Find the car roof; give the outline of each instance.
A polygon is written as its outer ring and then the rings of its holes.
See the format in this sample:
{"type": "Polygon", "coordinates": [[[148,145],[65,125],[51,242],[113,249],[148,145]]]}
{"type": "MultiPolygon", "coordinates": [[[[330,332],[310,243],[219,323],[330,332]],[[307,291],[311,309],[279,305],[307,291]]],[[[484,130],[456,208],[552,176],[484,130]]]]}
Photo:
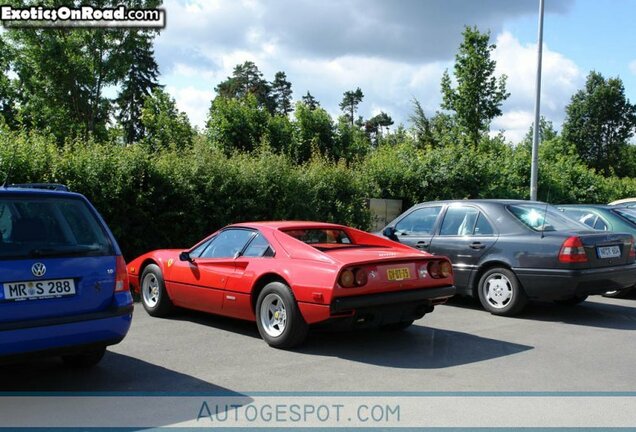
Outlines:
{"type": "Polygon", "coordinates": [[[561,208],[578,208],[583,209],[587,208],[592,209],[600,209],[613,210],[617,208],[617,206],[612,206],[604,204],[559,204],[555,206],[561,208]]]}
{"type": "Polygon", "coordinates": [[[278,230],[308,228],[346,228],[345,226],[337,224],[311,221],[262,221],[260,222],[248,222],[233,224],[227,227],[231,227],[264,228],[268,228],[278,230]]]}
{"type": "Polygon", "coordinates": [[[64,190],[57,190],[34,188],[5,186],[0,188],[0,195],[8,195],[41,196],[70,196],[77,197],[82,195],[80,194],[64,190]]]}
{"type": "Polygon", "coordinates": [[[419,203],[414,206],[421,206],[439,204],[469,203],[470,204],[498,204],[502,205],[521,204],[534,204],[545,205],[546,202],[515,199],[457,199],[453,200],[445,200],[431,201],[419,203]]]}

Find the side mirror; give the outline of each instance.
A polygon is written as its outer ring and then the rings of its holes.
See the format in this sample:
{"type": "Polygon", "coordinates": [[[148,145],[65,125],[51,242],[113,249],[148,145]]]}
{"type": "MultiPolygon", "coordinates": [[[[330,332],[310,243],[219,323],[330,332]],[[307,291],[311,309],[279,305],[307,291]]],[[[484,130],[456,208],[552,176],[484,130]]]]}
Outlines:
{"type": "Polygon", "coordinates": [[[179,260],[181,261],[185,261],[192,262],[193,260],[190,255],[189,252],[185,251],[184,251],[179,254],[179,260]]]}
{"type": "Polygon", "coordinates": [[[383,232],[382,232],[385,237],[391,238],[395,237],[395,233],[396,231],[394,227],[391,226],[384,228],[383,232]]]}

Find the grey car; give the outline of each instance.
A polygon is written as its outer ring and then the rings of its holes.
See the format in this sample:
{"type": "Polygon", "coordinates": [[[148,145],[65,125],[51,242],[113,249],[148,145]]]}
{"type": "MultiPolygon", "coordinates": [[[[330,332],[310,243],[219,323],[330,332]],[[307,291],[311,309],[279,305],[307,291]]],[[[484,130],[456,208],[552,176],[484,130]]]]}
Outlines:
{"type": "MultiPolygon", "coordinates": [[[[626,232],[631,234],[636,237],[636,208],[632,208],[610,205],[601,205],[583,204],[581,205],[558,205],[557,208],[569,217],[587,225],[596,230],[626,232]]],[[[623,297],[629,295],[633,287],[618,291],[615,290],[607,292],[604,296],[613,297],[623,297]]]]}
{"type": "Polygon", "coordinates": [[[453,271],[458,294],[478,297],[484,308],[495,315],[517,315],[530,299],[551,300],[567,304],[575,304],[584,301],[588,295],[601,294],[611,289],[619,290],[632,286],[636,273],[634,239],[631,234],[593,231],[585,225],[566,217],[555,208],[545,203],[519,200],[456,200],[429,202],[415,205],[386,226],[381,235],[421,250],[449,257],[453,264],[453,271]]]}

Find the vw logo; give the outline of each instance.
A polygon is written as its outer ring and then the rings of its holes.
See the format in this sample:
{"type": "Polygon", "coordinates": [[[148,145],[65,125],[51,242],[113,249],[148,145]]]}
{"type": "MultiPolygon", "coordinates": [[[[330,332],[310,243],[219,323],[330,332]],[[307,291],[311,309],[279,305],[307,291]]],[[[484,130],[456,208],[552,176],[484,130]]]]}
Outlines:
{"type": "Polygon", "coordinates": [[[34,276],[39,277],[40,277],[44,276],[46,272],[46,268],[44,264],[42,263],[34,263],[31,269],[34,276]]]}

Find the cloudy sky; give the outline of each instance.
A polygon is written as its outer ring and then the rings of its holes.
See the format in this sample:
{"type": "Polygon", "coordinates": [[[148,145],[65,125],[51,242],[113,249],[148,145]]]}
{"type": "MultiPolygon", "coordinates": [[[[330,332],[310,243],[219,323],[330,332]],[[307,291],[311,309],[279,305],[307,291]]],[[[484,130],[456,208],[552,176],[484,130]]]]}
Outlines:
{"type": "MultiPolygon", "coordinates": [[[[498,73],[506,74],[511,95],[503,107],[503,116],[493,121],[492,130],[504,130],[509,139],[516,142],[526,133],[533,120],[538,0],[166,0],[167,27],[156,40],[155,50],[161,73],[161,81],[195,125],[203,127],[216,84],[230,75],[234,66],[247,60],[254,61],[269,81],[279,69],[284,71],[293,85],[294,98],[299,98],[309,90],[332,115],[337,115],[342,92],[360,87],[366,96],[358,112],[366,118],[384,110],[398,122],[407,124],[413,98],[417,98],[430,116],[440,109],[440,78],[445,69],[451,70],[464,25],[476,25],[482,31],[491,31],[491,40],[498,45],[493,57],[497,60],[498,73]]],[[[636,33],[633,22],[636,15],[636,0],[545,0],[542,114],[560,127],[570,96],[582,86],[589,71],[596,70],[607,76],[618,76],[623,80],[629,100],[636,102],[636,33]]]]}

